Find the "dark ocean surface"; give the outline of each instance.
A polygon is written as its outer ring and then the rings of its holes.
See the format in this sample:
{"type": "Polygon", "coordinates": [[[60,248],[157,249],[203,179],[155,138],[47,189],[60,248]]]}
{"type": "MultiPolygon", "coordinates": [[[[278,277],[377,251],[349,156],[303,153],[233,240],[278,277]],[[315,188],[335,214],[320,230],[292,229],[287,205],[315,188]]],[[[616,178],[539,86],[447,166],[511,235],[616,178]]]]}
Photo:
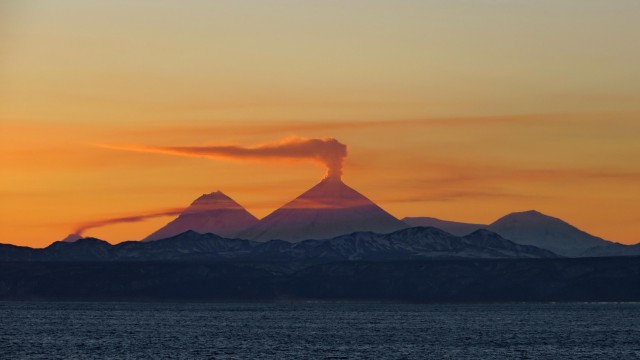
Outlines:
{"type": "Polygon", "coordinates": [[[488,304],[466,305],[352,304],[308,303],[294,304],[126,303],[15,302],[0,302],[0,359],[81,359],[90,358],[113,359],[281,359],[294,358],[317,359],[640,359],[640,304],[488,304]]]}

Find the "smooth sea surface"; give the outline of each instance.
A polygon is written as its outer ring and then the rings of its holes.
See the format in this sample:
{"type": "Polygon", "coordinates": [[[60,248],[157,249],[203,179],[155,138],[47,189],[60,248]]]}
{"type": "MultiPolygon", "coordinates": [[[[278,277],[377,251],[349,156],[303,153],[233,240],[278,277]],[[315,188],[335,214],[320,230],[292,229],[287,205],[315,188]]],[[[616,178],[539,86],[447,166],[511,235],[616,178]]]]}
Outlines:
{"type": "Polygon", "coordinates": [[[616,359],[640,359],[640,304],[488,304],[464,305],[352,304],[311,303],[291,304],[145,303],[0,302],[0,358],[7,359],[274,359],[300,358],[309,359],[616,359]]]}

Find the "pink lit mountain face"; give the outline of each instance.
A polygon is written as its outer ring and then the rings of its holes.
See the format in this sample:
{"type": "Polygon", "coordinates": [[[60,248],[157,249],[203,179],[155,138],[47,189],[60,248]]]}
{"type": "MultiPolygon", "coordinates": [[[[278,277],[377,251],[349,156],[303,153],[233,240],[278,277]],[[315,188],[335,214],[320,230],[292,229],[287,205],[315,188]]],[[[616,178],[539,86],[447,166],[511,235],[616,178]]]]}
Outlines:
{"type": "Polygon", "coordinates": [[[299,241],[309,239],[325,239],[360,231],[369,231],[377,233],[389,233],[409,226],[392,216],[363,195],[345,184],[338,177],[328,177],[295,199],[276,210],[245,231],[240,233],[238,237],[253,240],[264,241],[276,239],[290,241],[299,241]]]}
{"type": "Polygon", "coordinates": [[[143,241],[152,241],[171,237],[190,230],[200,233],[213,233],[219,236],[233,238],[240,232],[250,227],[258,222],[258,219],[251,214],[244,208],[232,199],[219,191],[203,195],[197,199],[183,212],[178,217],[144,239],[143,241]]]}

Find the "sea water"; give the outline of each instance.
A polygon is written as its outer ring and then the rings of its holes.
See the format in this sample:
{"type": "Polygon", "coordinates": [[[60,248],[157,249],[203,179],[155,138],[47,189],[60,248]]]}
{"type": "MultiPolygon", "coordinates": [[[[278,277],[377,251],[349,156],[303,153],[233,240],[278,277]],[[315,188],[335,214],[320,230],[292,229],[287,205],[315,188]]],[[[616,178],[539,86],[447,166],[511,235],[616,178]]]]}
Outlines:
{"type": "Polygon", "coordinates": [[[291,304],[144,303],[52,302],[0,302],[0,358],[5,359],[259,359],[507,359],[629,359],[640,358],[640,304],[481,304],[447,305],[301,303],[291,304]]]}

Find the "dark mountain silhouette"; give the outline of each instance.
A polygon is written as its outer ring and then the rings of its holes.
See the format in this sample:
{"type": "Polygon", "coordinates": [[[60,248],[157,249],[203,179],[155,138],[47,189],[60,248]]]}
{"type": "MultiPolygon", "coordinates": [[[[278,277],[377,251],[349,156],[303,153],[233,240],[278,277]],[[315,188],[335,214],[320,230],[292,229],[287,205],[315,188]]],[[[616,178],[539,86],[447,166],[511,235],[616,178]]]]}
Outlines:
{"type": "Polygon", "coordinates": [[[259,221],[244,208],[232,199],[220,191],[217,191],[209,194],[204,194],[196,200],[176,218],[163,227],[146,237],[143,241],[151,241],[170,237],[184,232],[190,230],[200,233],[214,233],[226,237],[234,237],[240,232],[250,227],[259,221]]]}
{"type": "Polygon", "coordinates": [[[277,239],[291,241],[299,241],[309,239],[324,239],[359,231],[370,231],[378,233],[387,233],[408,227],[405,223],[395,218],[363,195],[345,184],[338,177],[328,177],[295,199],[276,210],[245,231],[240,233],[238,237],[261,241],[277,239]]]}
{"type": "Polygon", "coordinates": [[[36,249],[28,247],[9,244],[0,244],[0,261],[26,261],[37,260],[42,258],[42,253],[41,249],[36,249]]]}
{"type": "Polygon", "coordinates": [[[90,238],[82,238],[72,242],[59,241],[54,243],[43,249],[39,250],[43,259],[54,259],[58,261],[90,261],[101,260],[109,257],[111,250],[113,246],[107,242],[99,239],[88,237],[90,238]]]}
{"type": "Polygon", "coordinates": [[[388,234],[380,234],[369,232],[357,232],[325,240],[307,240],[293,243],[279,240],[264,242],[225,238],[212,234],[199,234],[190,230],[170,238],[149,242],[131,241],[113,245],[99,239],[85,238],[72,243],[56,242],[43,249],[22,248],[5,245],[11,251],[0,251],[0,261],[138,261],[173,260],[276,261],[308,261],[319,262],[349,260],[391,260],[437,258],[538,258],[557,257],[552,252],[531,246],[518,245],[497,235],[484,230],[462,237],[457,237],[436,228],[408,228],[388,234]]]}
{"type": "Polygon", "coordinates": [[[640,256],[640,243],[633,245],[628,245],[617,243],[612,243],[607,245],[597,246],[589,249],[582,253],[582,256],[596,257],[613,256],[640,256]]]}

